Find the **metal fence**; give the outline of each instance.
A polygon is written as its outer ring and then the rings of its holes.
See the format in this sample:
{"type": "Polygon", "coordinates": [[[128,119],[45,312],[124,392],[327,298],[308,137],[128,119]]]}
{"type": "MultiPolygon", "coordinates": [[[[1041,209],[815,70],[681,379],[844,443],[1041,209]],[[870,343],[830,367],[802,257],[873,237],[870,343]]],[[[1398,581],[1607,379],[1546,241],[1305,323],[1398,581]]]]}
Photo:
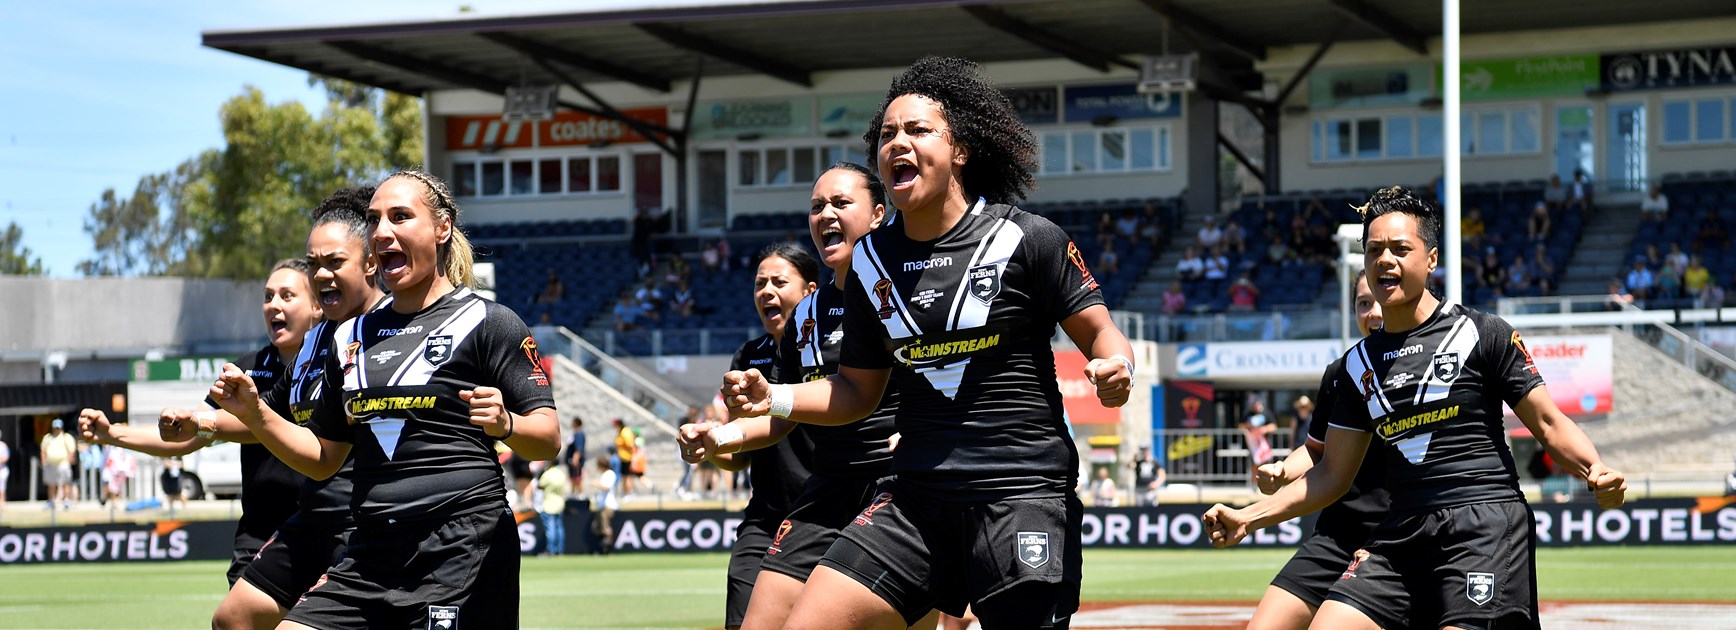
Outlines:
{"type": "MultiPolygon", "coordinates": [[[[1240,429],[1161,429],[1154,432],[1157,446],[1162,450],[1168,482],[1250,482],[1253,463],[1246,435],[1240,429]]],[[[1266,436],[1273,450],[1273,461],[1287,456],[1293,448],[1293,431],[1283,427],[1266,436]]]]}

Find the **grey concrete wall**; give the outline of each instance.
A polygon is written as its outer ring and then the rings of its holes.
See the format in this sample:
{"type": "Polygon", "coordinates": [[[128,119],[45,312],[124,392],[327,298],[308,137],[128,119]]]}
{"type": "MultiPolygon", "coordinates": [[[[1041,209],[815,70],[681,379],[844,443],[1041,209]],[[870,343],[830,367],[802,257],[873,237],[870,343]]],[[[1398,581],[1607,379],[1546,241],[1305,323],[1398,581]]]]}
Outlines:
{"type": "Polygon", "coordinates": [[[11,355],[63,351],[71,354],[126,351],[247,340],[263,341],[265,332],[261,307],[262,283],[170,278],[121,278],[55,279],[0,276],[0,354],[11,355]]]}

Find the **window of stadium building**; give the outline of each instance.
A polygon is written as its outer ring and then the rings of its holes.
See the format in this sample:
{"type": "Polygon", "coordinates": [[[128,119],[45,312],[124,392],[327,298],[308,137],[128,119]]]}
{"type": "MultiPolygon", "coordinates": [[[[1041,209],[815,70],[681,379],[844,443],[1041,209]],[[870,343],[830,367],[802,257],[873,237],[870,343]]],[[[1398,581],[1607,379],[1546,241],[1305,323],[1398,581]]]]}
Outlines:
{"type": "Polygon", "coordinates": [[[1725,97],[1704,97],[1692,99],[1668,100],[1663,101],[1663,134],[1662,143],[1666,145],[1681,145],[1723,143],[1736,139],[1730,119],[1732,109],[1736,109],[1736,100],[1725,97]]]}
{"type": "MultiPolygon", "coordinates": [[[[1312,162],[1342,162],[1434,158],[1442,155],[1444,130],[1440,113],[1368,115],[1317,119],[1311,124],[1312,162]]],[[[1465,156],[1535,154],[1541,151],[1539,108],[1533,105],[1501,108],[1480,108],[1462,113],[1461,150],[1465,156]]]]}
{"type": "Polygon", "coordinates": [[[737,148],[737,175],[736,182],[738,187],[765,187],[810,186],[826,166],[843,160],[866,165],[866,155],[860,142],[832,144],[737,148]]]}
{"type": "Polygon", "coordinates": [[[1040,133],[1040,174],[1046,176],[1171,170],[1171,131],[1168,125],[1139,127],[1114,127],[1050,130],[1040,133]]]}
{"type": "Polygon", "coordinates": [[[546,195],[608,193],[620,193],[622,184],[622,158],[618,155],[555,156],[483,161],[458,159],[453,162],[451,181],[458,197],[514,197],[546,195]]]}

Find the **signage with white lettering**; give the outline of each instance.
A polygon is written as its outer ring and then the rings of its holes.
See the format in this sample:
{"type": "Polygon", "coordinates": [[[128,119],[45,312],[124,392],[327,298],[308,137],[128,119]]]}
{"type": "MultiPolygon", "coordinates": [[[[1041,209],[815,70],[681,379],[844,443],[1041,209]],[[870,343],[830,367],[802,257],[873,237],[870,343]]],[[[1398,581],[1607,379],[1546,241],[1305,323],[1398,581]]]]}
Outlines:
{"type": "Polygon", "coordinates": [[[1177,347],[1175,373],[1178,378],[1201,379],[1247,377],[1272,378],[1293,378],[1317,381],[1323,370],[1335,359],[1342,355],[1344,349],[1337,340],[1308,340],[1304,341],[1238,342],[1199,344],[1182,344],[1177,347]]]}
{"type": "Polygon", "coordinates": [[[1622,91],[1685,88],[1736,83],[1736,47],[1704,47],[1696,48],[1606,54],[1601,57],[1603,88],[1608,91],[1622,91]]]}
{"type": "Polygon", "coordinates": [[[164,521],[153,524],[114,524],[83,527],[24,528],[0,528],[0,565],[23,564],[121,562],[146,562],[180,560],[227,560],[232,557],[235,523],[223,521],[195,522],[164,521]]]}
{"type": "Polygon", "coordinates": [[[1064,89],[1065,122],[1075,123],[1111,120],[1130,120],[1181,117],[1184,94],[1174,93],[1140,94],[1132,83],[1119,85],[1069,86],[1064,89]]]}

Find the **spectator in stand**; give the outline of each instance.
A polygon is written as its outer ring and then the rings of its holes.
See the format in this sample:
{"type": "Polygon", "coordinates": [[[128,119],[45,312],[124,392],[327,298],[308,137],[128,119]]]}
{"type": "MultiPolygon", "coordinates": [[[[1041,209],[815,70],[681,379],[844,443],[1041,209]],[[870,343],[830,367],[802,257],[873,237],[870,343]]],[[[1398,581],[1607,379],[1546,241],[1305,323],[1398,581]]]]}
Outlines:
{"type": "Polygon", "coordinates": [[[1507,276],[1505,282],[1506,294],[1512,296],[1522,296],[1531,287],[1535,284],[1535,278],[1528,262],[1522,253],[1515,253],[1514,258],[1507,268],[1507,276]]]}
{"type": "Polygon", "coordinates": [[[642,286],[634,292],[635,303],[643,317],[655,321],[660,319],[660,310],[664,303],[664,297],[654,278],[647,278],[642,286]]]}
{"type": "Polygon", "coordinates": [[[1223,241],[1223,232],[1216,224],[1216,217],[1212,215],[1208,215],[1204,217],[1204,224],[1197,232],[1197,243],[1202,249],[1209,250],[1215,249],[1223,241]]]}
{"type": "Polygon", "coordinates": [[[1320,197],[1316,196],[1311,198],[1308,204],[1301,213],[1297,215],[1293,225],[1297,220],[1303,225],[1319,223],[1333,223],[1332,213],[1320,197]]]}
{"type": "Polygon", "coordinates": [[[1697,234],[1696,247],[1698,251],[1723,249],[1729,246],[1729,241],[1727,229],[1719,215],[1711,208],[1703,210],[1697,234]]]}
{"type": "Polygon", "coordinates": [[[1482,246],[1486,227],[1480,208],[1471,208],[1461,220],[1461,236],[1464,246],[1474,249],[1482,246]]]}
{"type": "Polygon", "coordinates": [[[1274,453],[1269,441],[1269,435],[1275,431],[1276,427],[1265,414],[1264,401],[1260,396],[1251,395],[1248,400],[1248,414],[1239,425],[1239,429],[1244,435],[1249,453],[1250,471],[1251,476],[1254,469],[1273,459],[1274,453]]]}
{"type": "Polygon", "coordinates": [[[1096,274],[1107,278],[1119,274],[1119,260],[1115,251],[1114,242],[1110,241],[1103,249],[1098,259],[1096,269],[1096,274]]]}
{"type": "Polygon", "coordinates": [[[1540,201],[1535,204],[1527,223],[1527,231],[1529,242],[1539,242],[1548,238],[1552,224],[1550,213],[1546,203],[1540,201]]]}
{"type": "Polygon", "coordinates": [[[1090,494],[1093,499],[1093,505],[1097,507],[1114,507],[1119,505],[1119,491],[1114,481],[1111,477],[1109,467],[1099,467],[1096,476],[1090,486],[1090,494]]]}
{"type": "Polygon", "coordinates": [[[1583,170],[1576,170],[1572,182],[1567,186],[1565,208],[1583,213],[1589,212],[1594,205],[1594,192],[1592,183],[1588,180],[1583,170]]]}
{"type": "Polygon", "coordinates": [[[1641,202],[1641,220],[1662,221],[1666,218],[1669,209],[1669,201],[1667,196],[1663,194],[1659,186],[1654,185],[1650,189],[1647,197],[1641,202]]]}
{"type": "Polygon", "coordinates": [[[1185,248],[1183,255],[1176,265],[1176,274],[1178,279],[1185,282],[1194,282],[1203,278],[1205,269],[1204,262],[1195,246],[1190,245],[1185,248]]]}
{"type": "Polygon", "coordinates": [[[1555,275],[1555,267],[1548,253],[1546,243],[1536,243],[1534,250],[1533,258],[1530,263],[1529,270],[1537,286],[1543,294],[1548,295],[1553,294],[1553,279],[1555,275]]]}
{"type": "Polygon", "coordinates": [[[1646,264],[1649,269],[1658,270],[1665,266],[1665,259],[1658,249],[1656,243],[1648,243],[1645,252],[1646,264]]]}
{"type": "Polygon", "coordinates": [[[544,287],[538,296],[536,302],[542,305],[549,305],[556,304],[564,298],[564,284],[559,278],[555,269],[550,267],[544,287]]]}
{"type": "Polygon", "coordinates": [[[616,430],[614,445],[616,456],[610,461],[614,471],[619,475],[618,480],[622,490],[621,495],[632,494],[634,485],[634,477],[629,474],[632,462],[637,458],[637,435],[631,428],[626,426],[622,419],[616,418],[613,422],[616,430]]]}
{"type": "Polygon", "coordinates": [[[1705,290],[1712,284],[1710,271],[1704,265],[1700,256],[1697,254],[1690,257],[1683,273],[1682,283],[1687,295],[1694,298],[1700,298],[1705,290]]]}
{"type": "Polygon", "coordinates": [[[630,296],[623,295],[618,298],[617,304],[613,310],[615,332],[625,332],[639,329],[641,325],[640,319],[641,315],[640,309],[632,300],[630,296]]]}
{"type": "Polygon", "coordinates": [[[1644,256],[1636,256],[1631,270],[1627,273],[1625,281],[1626,292],[1632,296],[1636,304],[1644,308],[1644,303],[1650,296],[1651,291],[1655,283],[1655,277],[1646,265],[1646,260],[1644,256]]]}
{"type": "Polygon", "coordinates": [[[1208,253],[1204,260],[1204,279],[1212,281],[1219,281],[1227,279],[1230,268],[1229,260],[1217,246],[1209,248],[1208,253]]]}
{"type": "Polygon", "coordinates": [[[669,304],[672,313],[684,320],[692,316],[695,304],[695,297],[687,279],[682,279],[677,282],[669,304]]]}
{"type": "MultiPolygon", "coordinates": [[[[730,271],[732,265],[731,248],[729,241],[724,237],[720,237],[716,242],[717,248],[721,262],[721,270],[725,272],[730,271]]],[[[747,264],[744,255],[743,265],[747,264]]]]}
{"type": "Polygon", "coordinates": [[[570,486],[574,489],[583,489],[582,480],[586,454],[586,436],[583,430],[583,420],[575,415],[572,419],[572,430],[566,453],[562,460],[565,464],[570,478],[570,486]]]}
{"type": "Polygon", "coordinates": [[[701,253],[701,270],[706,273],[712,273],[720,270],[722,262],[722,257],[716,243],[707,243],[701,253]]]}
{"type": "Polygon", "coordinates": [[[128,449],[111,447],[104,449],[103,469],[101,475],[104,485],[103,498],[104,502],[117,501],[124,503],[127,498],[127,488],[129,480],[138,473],[136,461],[128,449]]]}
{"type": "Polygon", "coordinates": [[[1114,241],[1116,228],[1114,218],[1110,212],[1105,211],[1101,213],[1095,227],[1094,233],[1100,248],[1106,247],[1114,241]]]}
{"type": "Polygon", "coordinates": [[[1244,256],[1246,249],[1246,236],[1245,231],[1236,220],[1232,219],[1225,224],[1223,240],[1224,250],[1228,253],[1234,253],[1239,257],[1244,256]]]}
{"type": "Polygon", "coordinates": [[[1623,305],[1631,305],[1635,303],[1634,297],[1625,291],[1622,282],[1616,279],[1612,279],[1608,285],[1608,292],[1605,298],[1604,303],[1606,310],[1613,311],[1621,311],[1623,305]]]}
{"type": "Polygon", "coordinates": [[[1669,250],[1664,257],[1664,264],[1672,268],[1679,274],[1685,272],[1688,266],[1689,260],[1689,255],[1681,249],[1679,242],[1672,241],[1669,246],[1669,250]]]}
{"type": "Polygon", "coordinates": [[[1187,306],[1186,296],[1179,281],[1172,281],[1167,289],[1161,295],[1162,301],[1160,312],[1166,315],[1173,315],[1178,314],[1185,310],[1187,306]]]}
{"type": "Polygon", "coordinates": [[[564,513],[566,508],[567,496],[572,491],[571,479],[562,467],[551,462],[538,461],[533,463],[533,470],[537,475],[536,487],[542,496],[536,503],[545,534],[545,548],[541,555],[548,556],[563,555],[565,548],[565,540],[564,513]]]}
{"type": "Polygon", "coordinates": [[[1133,492],[1136,506],[1143,507],[1158,505],[1157,490],[1166,482],[1166,476],[1162,466],[1152,458],[1150,446],[1141,446],[1129,464],[1135,474],[1133,492]]]}
{"type": "Polygon", "coordinates": [[[1248,272],[1243,272],[1240,276],[1227,290],[1229,301],[1228,310],[1238,312],[1250,312],[1256,309],[1260,292],[1259,288],[1254,284],[1248,272]]]}
{"type": "Polygon", "coordinates": [[[1720,308],[1725,304],[1726,294],[1725,289],[1713,280],[1709,281],[1706,287],[1701,293],[1695,304],[1695,308],[1720,308]]]}
{"type": "Polygon", "coordinates": [[[1258,227],[1261,232],[1265,235],[1269,231],[1275,233],[1282,227],[1279,223],[1275,210],[1271,209],[1266,209],[1258,227]]]}
{"type": "Polygon", "coordinates": [[[160,476],[160,481],[164,495],[164,507],[174,511],[177,506],[184,511],[187,507],[187,503],[183,493],[183,460],[180,455],[163,459],[163,467],[160,476]]]}
{"type": "Polygon", "coordinates": [[[1552,213],[1558,212],[1566,205],[1568,192],[1558,175],[1552,174],[1544,191],[1544,201],[1548,206],[1552,213]]]}
{"type": "Polygon", "coordinates": [[[1268,228],[1265,233],[1265,239],[1268,244],[1266,255],[1266,263],[1273,265],[1291,266],[1298,262],[1295,253],[1285,241],[1279,237],[1275,229],[1268,228]]]}
{"type": "Polygon", "coordinates": [[[1121,218],[1115,222],[1115,233],[1120,237],[1131,241],[1138,235],[1140,220],[1133,209],[1129,208],[1123,210],[1121,218]]]}
{"type": "Polygon", "coordinates": [[[40,453],[44,484],[47,489],[48,508],[52,509],[57,500],[63,508],[70,509],[73,498],[72,469],[77,462],[78,448],[76,440],[64,430],[64,421],[57,418],[51,422],[50,432],[43,437],[40,446],[40,453]]]}
{"type": "Polygon", "coordinates": [[[623,476],[611,467],[608,461],[599,459],[596,464],[599,474],[591,486],[597,491],[597,498],[593,504],[592,532],[599,538],[599,543],[594,549],[593,553],[608,554],[613,550],[614,530],[612,524],[613,516],[619,509],[620,486],[624,483],[623,476]]]}
{"type": "Polygon", "coordinates": [[[1321,265],[1331,265],[1336,262],[1338,254],[1338,247],[1333,237],[1333,228],[1327,224],[1310,224],[1308,231],[1308,245],[1307,256],[1313,263],[1321,265]]]}
{"type": "Polygon", "coordinates": [[[669,265],[664,278],[664,284],[672,286],[688,281],[692,274],[692,269],[690,264],[686,260],[684,256],[679,255],[675,255],[670,257],[669,265]]]}
{"type": "Polygon", "coordinates": [[[1479,286],[1493,290],[1499,289],[1504,286],[1506,278],[1506,271],[1498,258],[1495,248],[1487,247],[1478,266],[1477,275],[1479,286]]]}
{"type": "MultiPolygon", "coordinates": [[[[1671,301],[1679,299],[1682,295],[1681,291],[1682,285],[1681,274],[1677,273],[1672,267],[1666,265],[1660,267],[1654,272],[1655,282],[1653,296],[1654,300],[1671,301]]],[[[1662,306],[1672,306],[1670,303],[1662,306]]]]}
{"type": "Polygon", "coordinates": [[[1292,403],[1295,410],[1295,420],[1292,427],[1293,432],[1291,445],[1298,448],[1305,444],[1309,433],[1309,426],[1314,421],[1315,405],[1312,399],[1305,394],[1296,398],[1292,403]]]}
{"type": "Polygon", "coordinates": [[[1144,241],[1153,251],[1162,246],[1163,235],[1163,220],[1154,204],[1147,202],[1141,215],[1138,236],[1139,240],[1144,241]]]}

